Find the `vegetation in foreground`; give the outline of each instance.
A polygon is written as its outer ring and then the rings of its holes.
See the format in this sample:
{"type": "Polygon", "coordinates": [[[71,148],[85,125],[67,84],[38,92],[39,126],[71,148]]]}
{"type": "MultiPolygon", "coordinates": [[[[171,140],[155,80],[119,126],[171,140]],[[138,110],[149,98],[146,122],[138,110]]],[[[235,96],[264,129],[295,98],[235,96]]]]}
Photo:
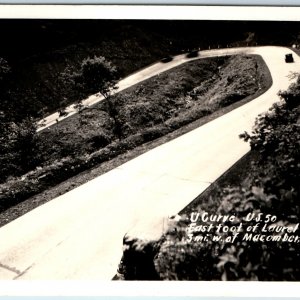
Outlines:
{"type": "MultiPolygon", "coordinates": [[[[88,169],[119,154],[174,130],[184,125],[247,97],[264,91],[270,84],[268,73],[262,59],[256,56],[235,56],[228,57],[199,60],[182,65],[168,72],[161,74],[112,97],[108,92],[114,85],[106,89],[106,85],[97,88],[106,96],[106,100],[91,109],[83,110],[76,116],[71,117],[60,123],[36,135],[34,125],[26,126],[25,120],[17,126],[14,122],[3,123],[3,130],[8,133],[9,139],[3,139],[5,146],[0,162],[2,167],[1,202],[2,209],[9,207],[84,170],[88,169]]],[[[75,72],[71,72],[71,82],[81,77],[75,72]]],[[[80,80],[80,86],[84,86],[91,80],[80,80]]],[[[101,64],[102,60],[93,59],[101,64]]],[[[89,65],[85,59],[84,65],[89,65]]]]}
{"type": "MultiPolygon", "coordinates": [[[[119,270],[121,278],[127,280],[239,280],[294,281],[300,280],[299,254],[300,252],[299,207],[300,141],[300,111],[299,107],[300,93],[300,76],[297,83],[291,86],[289,90],[281,93],[282,102],[274,104],[272,108],[265,114],[257,118],[253,132],[240,134],[242,138],[251,145],[251,152],[255,152],[255,158],[240,183],[221,189],[200,203],[193,203],[191,208],[187,207],[180,220],[173,222],[168,232],[158,241],[144,241],[134,237],[125,239],[124,255],[119,270]],[[221,239],[203,241],[199,240],[191,242],[189,227],[191,222],[190,215],[191,211],[198,212],[201,216],[205,213],[214,215],[233,216],[234,221],[223,221],[223,225],[236,226],[244,221],[246,216],[254,214],[255,218],[247,222],[248,226],[254,227],[258,222],[258,218],[262,217],[269,231],[270,241],[242,240],[246,230],[243,226],[240,233],[233,241],[234,232],[217,232],[217,228],[211,233],[221,239]],[[295,229],[292,240],[284,241],[284,236],[287,231],[276,232],[270,228],[282,228],[286,226],[295,229]]],[[[197,225],[209,226],[213,221],[205,221],[201,218],[197,225]]],[[[201,237],[201,232],[194,232],[195,236],[201,237]]],[[[252,235],[262,233],[258,231],[252,235]]]]}

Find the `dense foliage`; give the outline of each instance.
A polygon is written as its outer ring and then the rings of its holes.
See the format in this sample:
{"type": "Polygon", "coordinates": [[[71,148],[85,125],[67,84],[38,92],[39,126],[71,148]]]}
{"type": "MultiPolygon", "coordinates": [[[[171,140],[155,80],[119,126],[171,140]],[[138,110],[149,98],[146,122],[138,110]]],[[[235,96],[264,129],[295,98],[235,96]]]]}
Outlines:
{"type": "MultiPolygon", "coordinates": [[[[300,163],[300,119],[299,96],[300,78],[288,91],[280,93],[282,101],[275,104],[266,114],[258,116],[252,134],[245,133],[240,136],[251,145],[251,151],[258,152],[258,158],[248,171],[248,175],[241,183],[223,190],[217,197],[208,199],[206,203],[199,204],[196,210],[201,214],[205,211],[213,214],[230,215],[235,216],[235,226],[242,222],[247,214],[252,213],[256,216],[262,214],[276,216],[276,222],[272,225],[285,226],[299,224],[299,185],[300,163]]],[[[209,240],[204,242],[190,242],[188,232],[189,216],[183,215],[180,220],[172,224],[168,232],[158,241],[150,242],[140,240],[136,237],[129,247],[124,248],[124,256],[119,270],[123,279],[139,279],[136,275],[142,272],[134,258],[134,253],[142,254],[144,245],[150,246],[157,251],[152,255],[152,265],[156,272],[155,276],[163,280],[295,280],[300,280],[300,243],[278,241],[268,242],[243,241],[240,234],[233,243],[230,238],[231,233],[213,233],[222,238],[222,242],[209,240]],[[137,271],[134,275],[132,265],[137,271]],[[129,270],[129,277],[127,273],[127,266],[129,270]]],[[[252,220],[247,223],[253,227],[258,221],[252,220]]],[[[214,222],[202,222],[202,225],[208,225],[214,222]]],[[[299,227],[294,234],[299,236],[299,227]]],[[[145,254],[143,259],[150,259],[145,254]]],[[[232,225],[229,221],[223,224],[232,225]]],[[[246,232],[243,227],[241,233],[246,232]]],[[[125,241],[126,246],[129,241],[125,241]]],[[[150,273],[148,279],[151,279],[150,273]]]]}
{"type": "Polygon", "coordinates": [[[11,79],[11,68],[6,60],[0,57],[0,146],[0,183],[10,176],[17,176],[27,172],[36,166],[38,162],[36,156],[37,145],[36,142],[36,127],[32,119],[26,118],[22,121],[18,121],[15,117],[13,112],[10,108],[10,97],[9,82],[11,79]]]}
{"type": "Polygon", "coordinates": [[[112,63],[101,56],[95,56],[92,58],[88,57],[82,60],[80,64],[77,68],[74,66],[68,66],[60,75],[58,81],[62,88],[62,96],[61,103],[80,102],[86,97],[95,93],[99,93],[106,98],[110,95],[112,90],[116,88],[116,84],[119,77],[116,67],[112,65],[112,63]]]}
{"type": "Polygon", "coordinates": [[[0,182],[4,180],[9,176],[16,176],[23,174],[36,167],[38,163],[37,142],[36,127],[34,123],[31,119],[27,119],[19,123],[5,121],[3,115],[0,111],[0,145],[1,143],[0,152],[0,167],[1,171],[0,176],[0,182]]]}

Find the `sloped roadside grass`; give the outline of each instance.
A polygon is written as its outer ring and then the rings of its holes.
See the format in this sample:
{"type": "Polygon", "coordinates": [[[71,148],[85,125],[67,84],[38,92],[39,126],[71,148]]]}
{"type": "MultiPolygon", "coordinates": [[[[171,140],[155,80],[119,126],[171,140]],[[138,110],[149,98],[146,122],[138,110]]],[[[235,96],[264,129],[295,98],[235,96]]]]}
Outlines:
{"type": "Polygon", "coordinates": [[[257,56],[235,56],[207,59],[200,59],[180,66],[168,72],[163,73],[126,90],[111,98],[114,109],[114,116],[109,115],[105,101],[90,109],[87,109],[42,132],[37,136],[37,140],[34,158],[31,162],[32,170],[25,174],[19,174],[8,177],[1,185],[1,210],[3,211],[10,207],[79,173],[88,170],[121,154],[130,151],[138,146],[154,140],[198,119],[205,118],[211,114],[220,111],[225,112],[224,108],[229,107],[233,108],[241,103],[247,101],[265,91],[271,84],[270,74],[261,58],[257,56]]]}
{"type": "MultiPolygon", "coordinates": [[[[281,93],[282,101],[273,105],[267,113],[257,118],[253,132],[241,134],[241,138],[250,143],[251,151],[225,175],[227,179],[218,180],[219,185],[200,196],[190,205],[181,212],[181,218],[171,224],[169,231],[158,241],[150,242],[141,240],[137,237],[125,240],[124,256],[119,269],[119,279],[132,280],[138,280],[141,274],[143,279],[178,280],[244,280],[277,281],[299,281],[300,277],[299,255],[300,251],[299,205],[300,143],[300,76],[297,83],[291,86],[289,90],[281,93]],[[237,238],[233,240],[234,232],[218,232],[215,227],[216,223],[212,220],[201,219],[203,215],[233,216],[233,221],[220,221],[223,226],[237,226],[245,221],[245,217],[250,215],[255,217],[247,222],[247,227],[242,226],[237,238]],[[198,221],[193,220],[197,226],[212,226],[211,234],[220,238],[215,240],[191,240],[191,233],[188,229],[192,221],[191,214],[197,212],[200,216],[198,221]],[[257,235],[258,239],[244,240],[249,225],[253,229],[257,223],[266,225],[267,233],[258,228],[251,232],[253,236],[257,235]],[[286,230],[281,230],[285,225],[293,230],[287,235],[294,238],[284,240],[286,230]],[[142,267],[146,266],[151,271],[145,274],[142,267]],[[261,222],[254,218],[261,218],[261,222]]],[[[192,233],[193,237],[201,237],[202,231],[192,233]]]]}

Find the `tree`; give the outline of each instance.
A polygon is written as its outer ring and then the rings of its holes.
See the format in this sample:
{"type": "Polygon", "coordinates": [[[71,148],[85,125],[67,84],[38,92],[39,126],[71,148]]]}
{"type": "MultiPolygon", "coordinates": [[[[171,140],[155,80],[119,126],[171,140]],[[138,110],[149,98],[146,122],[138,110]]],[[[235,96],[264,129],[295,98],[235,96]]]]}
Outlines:
{"type": "Polygon", "coordinates": [[[111,98],[113,90],[117,90],[118,73],[116,67],[111,64],[111,62],[107,61],[104,57],[100,57],[94,56],[94,58],[90,58],[84,59],[81,65],[80,74],[81,79],[82,77],[82,85],[86,93],[91,94],[96,91],[100,93],[105,99],[107,110],[110,116],[114,120],[115,126],[115,133],[120,140],[121,136],[121,125],[117,116],[118,115],[115,106],[115,104],[111,98]]]}
{"type": "Polygon", "coordinates": [[[76,105],[79,112],[82,110],[82,99],[87,96],[97,93],[101,94],[105,99],[106,109],[111,118],[114,120],[115,126],[115,133],[120,139],[121,135],[121,125],[117,115],[118,115],[112,96],[113,91],[117,89],[117,82],[119,78],[117,70],[112,64],[103,57],[94,56],[93,58],[88,57],[82,61],[80,67],[77,71],[69,69],[64,72],[62,78],[68,87],[67,90],[71,87],[72,96],[76,92],[79,100],[76,105]]]}
{"type": "Polygon", "coordinates": [[[115,122],[117,136],[118,132],[119,122],[118,122],[116,109],[111,97],[113,90],[117,89],[117,85],[118,75],[116,67],[112,66],[111,62],[107,61],[104,57],[100,57],[94,56],[94,58],[90,58],[84,59],[81,65],[80,75],[82,79],[82,84],[86,93],[91,94],[96,91],[100,93],[105,99],[109,115],[113,118],[115,122]]]}
{"type": "Polygon", "coordinates": [[[116,68],[108,61],[104,57],[100,57],[94,56],[94,58],[88,58],[83,60],[81,66],[80,72],[79,72],[85,92],[91,94],[98,91],[103,97],[108,98],[113,90],[116,89],[116,86],[118,78],[118,74],[116,68]]]}

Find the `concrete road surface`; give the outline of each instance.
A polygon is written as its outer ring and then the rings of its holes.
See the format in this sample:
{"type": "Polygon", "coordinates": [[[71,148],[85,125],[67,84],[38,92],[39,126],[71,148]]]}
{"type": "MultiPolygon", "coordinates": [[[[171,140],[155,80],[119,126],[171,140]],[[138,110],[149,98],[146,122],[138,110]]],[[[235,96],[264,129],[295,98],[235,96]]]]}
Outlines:
{"type": "MultiPolygon", "coordinates": [[[[187,205],[238,160],[249,150],[249,146],[238,138],[238,135],[246,130],[250,131],[256,116],[265,111],[278,99],[277,91],[287,89],[291,82],[289,78],[292,72],[300,72],[300,59],[294,54],[295,63],[286,64],[283,57],[291,50],[279,47],[257,47],[259,48],[236,49],[232,51],[260,54],[268,65],[273,78],[273,85],[266,93],[246,104],[205,125],[150,151],[95,179],[39,207],[10,223],[0,229],[0,279],[41,279],[54,280],[67,279],[110,280],[116,272],[122,253],[122,238],[128,232],[134,232],[145,238],[151,239],[161,235],[165,229],[168,216],[175,214],[187,205]]],[[[223,55],[223,50],[205,52],[206,56],[223,55]]],[[[180,56],[168,66],[173,66],[186,60],[180,56]]],[[[163,68],[169,67],[164,63],[163,68]]],[[[156,68],[154,64],[151,68],[156,68]]]]}

